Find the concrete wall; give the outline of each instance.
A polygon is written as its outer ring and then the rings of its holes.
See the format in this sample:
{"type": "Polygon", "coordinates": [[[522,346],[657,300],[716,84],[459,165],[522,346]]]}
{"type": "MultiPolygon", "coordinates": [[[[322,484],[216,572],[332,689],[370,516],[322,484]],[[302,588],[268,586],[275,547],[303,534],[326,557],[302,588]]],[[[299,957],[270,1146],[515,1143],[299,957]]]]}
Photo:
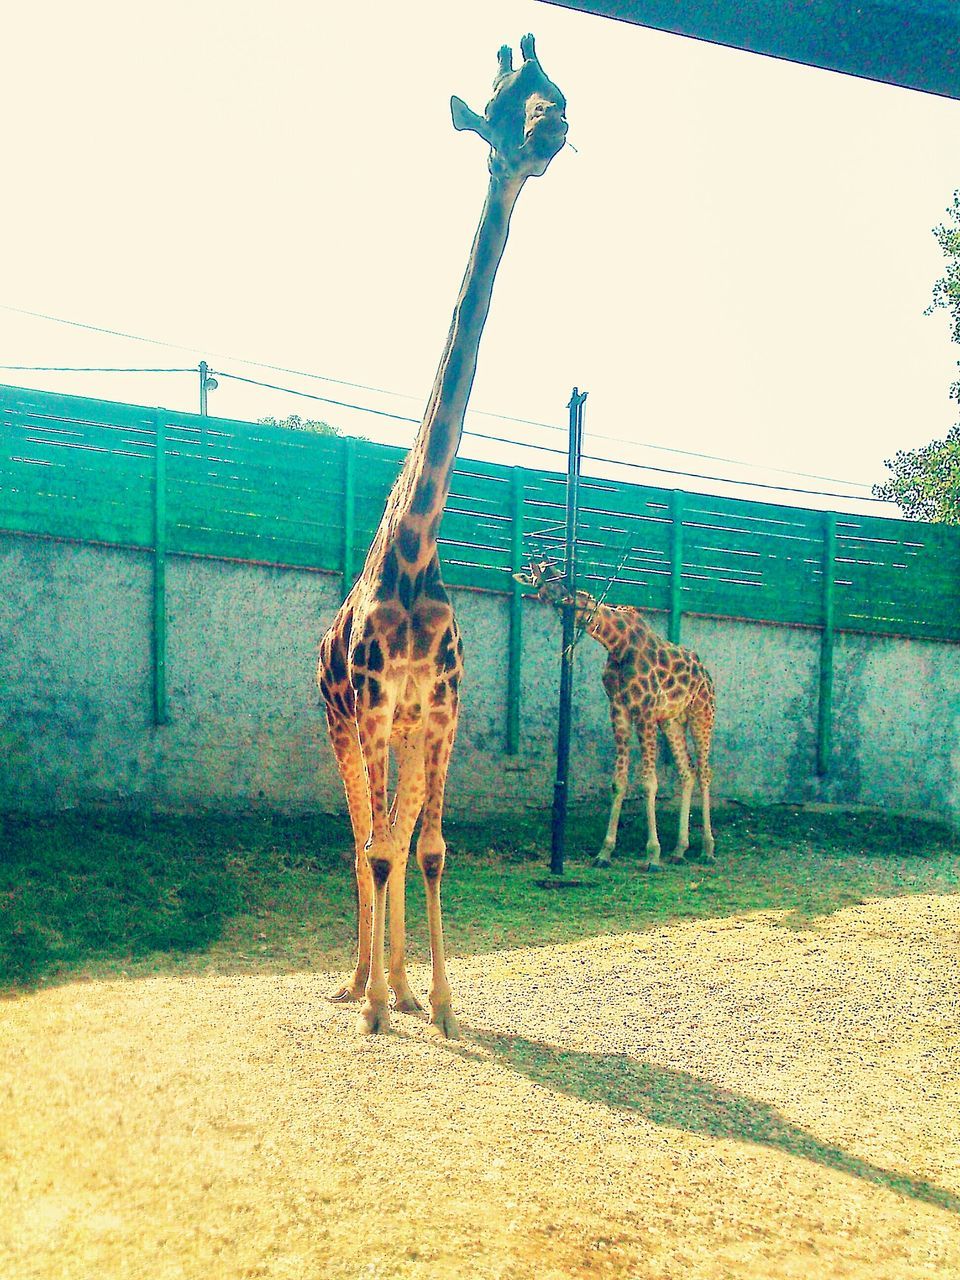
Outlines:
{"type": "MultiPolygon", "coordinates": [[[[39,810],[95,804],[171,809],[268,807],[289,811],[340,810],[343,797],[314,688],[315,646],[340,601],[339,577],[176,556],[167,562],[169,725],[152,725],[150,558],[137,553],[0,534],[0,806],[39,810]]],[[[866,804],[960,817],[960,646],[840,635],[836,647],[834,756],[828,778],[815,777],[819,637],[815,632],[691,617],[684,620],[684,642],[697,649],[715,678],[720,706],[713,759],[717,797],[866,804]]],[[[467,676],[448,793],[448,811],[461,815],[551,803],[559,666],[559,623],[552,611],[536,602],[525,602],[520,753],[505,756],[508,606],[502,597],[462,590],[453,593],[466,648],[467,676]]],[[[574,797],[605,804],[613,756],[606,701],[599,680],[605,654],[588,636],[578,645],[572,779],[574,797]]],[[[669,793],[674,779],[663,769],[662,788],[669,793]]]]}

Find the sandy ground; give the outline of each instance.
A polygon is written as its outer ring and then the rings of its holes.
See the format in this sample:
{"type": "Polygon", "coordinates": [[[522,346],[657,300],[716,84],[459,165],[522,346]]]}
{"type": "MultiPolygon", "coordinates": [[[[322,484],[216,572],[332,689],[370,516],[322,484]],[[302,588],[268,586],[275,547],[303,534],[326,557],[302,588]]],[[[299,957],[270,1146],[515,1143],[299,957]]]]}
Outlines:
{"type": "Polygon", "coordinates": [[[395,1034],[366,1040],[354,1034],[354,1010],[325,1002],[334,975],[159,978],[135,982],[79,983],[0,1003],[0,1276],[25,1277],[273,1278],[485,1277],[518,1280],[595,1276],[679,1278],[960,1278],[960,1036],[957,1017],[960,897],[915,897],[865,903],[796,932],[771,914],[686,924],[564,946],[455,959],[450,966],[465,1036],[457,1045],[439,1041],[414,1017],[394,1015],[395,1034]]]}

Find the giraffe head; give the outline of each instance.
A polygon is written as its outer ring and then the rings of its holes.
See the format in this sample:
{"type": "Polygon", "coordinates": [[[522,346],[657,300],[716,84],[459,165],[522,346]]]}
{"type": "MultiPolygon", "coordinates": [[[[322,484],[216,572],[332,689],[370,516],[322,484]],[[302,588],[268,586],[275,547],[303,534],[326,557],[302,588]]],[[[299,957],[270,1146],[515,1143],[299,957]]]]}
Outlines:
{"type": "Polygon", "coordinates": [[[585,590],[577,590],[571,595],[555,563],[542,562],[531,562],[528,574],[518,573],[513,575],[515,580],[522,585],[536,590],[539,598],[559,609],[571,605],[575,607],[575,622],[578,627],[586,628],[595,617],[599,608],[599,603],[585,590]]]}
{"type": "Polygon", "coordinates": [[[545,74],[536,55],[533,36],[528,34],[521,39],[522,66],[514,71],[512,50],[507,46],[501,47],[493,94],[481,117],[456,96],[450,100],[455,129],[476,131],[490,145],[489,168],[493,177],[522,180],[543,174],[554,156],[564,145],[567,129],[565,116],[566,100],[558,88],[545,74]]]}

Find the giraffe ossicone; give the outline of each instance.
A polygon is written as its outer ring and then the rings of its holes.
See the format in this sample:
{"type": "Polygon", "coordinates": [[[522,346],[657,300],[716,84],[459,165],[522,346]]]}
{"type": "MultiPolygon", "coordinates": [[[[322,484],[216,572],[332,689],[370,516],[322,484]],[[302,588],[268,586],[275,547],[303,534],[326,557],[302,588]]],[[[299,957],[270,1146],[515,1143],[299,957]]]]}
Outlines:
{"type": "Polygon", "coordinates": [[[398,1011],[423,1011],[405,971],[405,871],[415,826],[421,820],[416,854],[425,887],[431,955],[430,1021],[445,1037],[459,1035],[446,971],[440,897],[446,850],[441,826],[447,774],[458,718],[464,652],[452,606],[441,578],[437,541],[497,270],[505,247],[513,208],[527,178],[542,175],[566,139],[565,98],[540,67],[532,35],[521,40],[522,65],[514,71],[511,50],[501,48],[492,95],[481,117],[455,97],[451,103],[454,127],[476,131],[490,146],[488,191],[421,428],[390,494],[360,574],[321,641],[317,675],[331,742],[345,789],[354,838],[358,907],[358,946],[355,973],[330,997],[337,1001],[363,1000],[358,1026],[365,1034],[386,1031],[390,1026],[389,992],[398,1011]],[[398,766],[394,798],[388,802],[389,754],[392,748],[398,766]],[[388,894],[390,955],[388,973],[384,967],[388,894]]]}
{"type": "Polygon", "coordinates": [[[695,652],[665,639],[652,629],[637,609],[627,606],[609,606],[581,589],[571,594],[553,563],[532,561],[529,572],[513,575],[519,584],[536,590],[541,599],[560,609],[574,607],[577,628],[590,634],[609,652],[601,682],[607,695],[616,748],[611,807],[606,835],[595,863],[608,866],[616,845],[621,809],[628,785],[631,733],[636,731],[642,750],[642,784],[646,794],[647,836],[645,870],[654,871],[661,867],[661,852],[656,819],[658,729],[662,730],[672,752],[681,782],[680,810],[677,845],[666,861],[682,863],[689,848],[689,820],[695,775],[702,791],[702,859],[715,861],[715,843],[711,826],[710,797],[711,780],[710,751],[716,712],[714,682],[695,652]],[[686,740],[688,728],[696,746],[696,768],[692,767],[686,740]]]}

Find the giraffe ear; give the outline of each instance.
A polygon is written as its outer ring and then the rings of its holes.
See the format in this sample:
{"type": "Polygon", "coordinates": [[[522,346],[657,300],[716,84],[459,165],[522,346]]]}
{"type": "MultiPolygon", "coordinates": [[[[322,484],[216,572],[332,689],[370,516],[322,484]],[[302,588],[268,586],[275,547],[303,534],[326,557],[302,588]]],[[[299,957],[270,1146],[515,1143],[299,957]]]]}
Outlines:
{"type": "Polygon", "coordinates": [[[535,588],[537,584],[532,576],[521,572],[516,572],[511,576],[519,585],[530,588],[535,588]]]}
{"type": "Polygon", "coordinates": [[[477,133],[491,145],[485,120],[471,109],[463,100],[454,95],[451,99],[451,111],[454,127],[459,131],[473,131],[477,133]]]}

